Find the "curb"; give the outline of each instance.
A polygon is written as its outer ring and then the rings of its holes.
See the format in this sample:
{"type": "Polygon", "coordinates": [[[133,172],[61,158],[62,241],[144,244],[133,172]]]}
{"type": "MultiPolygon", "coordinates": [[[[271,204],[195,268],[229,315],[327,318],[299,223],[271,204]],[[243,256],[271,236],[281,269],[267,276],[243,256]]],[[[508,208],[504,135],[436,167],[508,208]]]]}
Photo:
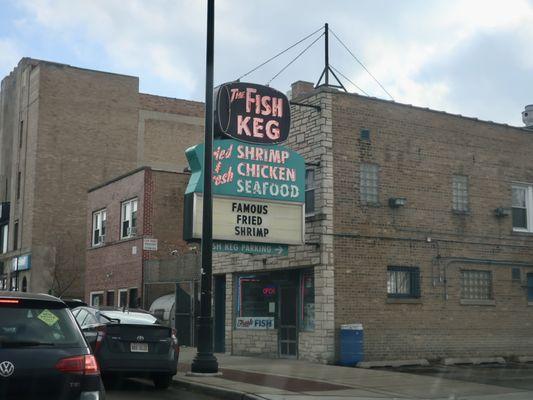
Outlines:
{"type": "Polygon", "coordinates": [[[231,400],[264,400],[264,397],[257,396],[253,394],[247,393],[225,388],[193,382],[185,379],[178,378],[174,378],[173,382],[173,386],[177,386],[188,390],[202,393],[208,395],[220,398],[231,400]]]}

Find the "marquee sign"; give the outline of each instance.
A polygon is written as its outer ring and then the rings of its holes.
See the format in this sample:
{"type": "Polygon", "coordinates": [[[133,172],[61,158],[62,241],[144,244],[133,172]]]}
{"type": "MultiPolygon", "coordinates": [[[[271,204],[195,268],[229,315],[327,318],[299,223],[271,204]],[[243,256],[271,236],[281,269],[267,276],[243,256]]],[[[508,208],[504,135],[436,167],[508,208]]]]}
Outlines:
{"type": "MultiPolygon", "coordinates": [[[[212,195],[233,196],[305,203],[305,162],[302,156],[288,148],[281,146],[266,146],[247,144],[234,140],[214,140],[213,152],[212,195]]],[[[204,145],[200,144],[186,150],[186,154],[191,170],[192,175],[186,190],[186,194],[196,192],[203,193],[203,173],[204,145]]]]}
{"type": "MultiPolygon", "coordinates": [[[[290,202],[267,201],[260,199],[250,199],[246,198],[213,196],[213,239],[241,242],[276,243],[298,245],[304,243],[304,233],[305,215],[304,204],[290,202]]],[[[187,204],[187,200],[191,201],[191,197],[186,197],[186,208],[191,210],[192,220],[188,223],[189,230],[185,230],[184,234],[186,239],[200,239],[202,234],[202,194],[194,193],[192,197],[192,204],[187,204]]]]}
{"type": "Polygon", "coordinates": [[[288,98],[282,93],[270,87],[249,83],[234,82],[223,84],[216,89],[215,96],[215,134],[219,136],[225,136],[246,142],[271,145],[284,142],[288,137],[290,126],[290,107],[288,98]]]}

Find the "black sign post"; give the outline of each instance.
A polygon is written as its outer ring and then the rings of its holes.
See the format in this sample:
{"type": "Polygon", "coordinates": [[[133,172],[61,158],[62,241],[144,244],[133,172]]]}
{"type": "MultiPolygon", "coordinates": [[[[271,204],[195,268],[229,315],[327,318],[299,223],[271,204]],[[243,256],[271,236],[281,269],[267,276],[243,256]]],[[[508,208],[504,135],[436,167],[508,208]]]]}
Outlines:
{"type": "Polygon", "coordinates": [[[205,143],[204,166],[204,179],[203,218],[201,248],[201,284],[200,315],[197,320],[197,329],[198,335],[197,354],[191,365],[191,373],[218,373],[218,363],[213,353],[213,322],[211,312],[212,282],[212,184],[213,130],[213,89],[214,55],[214,0],[208,0],[207,20],[206,78],[205,97],[206,108],[205,113],[205,143]]]}

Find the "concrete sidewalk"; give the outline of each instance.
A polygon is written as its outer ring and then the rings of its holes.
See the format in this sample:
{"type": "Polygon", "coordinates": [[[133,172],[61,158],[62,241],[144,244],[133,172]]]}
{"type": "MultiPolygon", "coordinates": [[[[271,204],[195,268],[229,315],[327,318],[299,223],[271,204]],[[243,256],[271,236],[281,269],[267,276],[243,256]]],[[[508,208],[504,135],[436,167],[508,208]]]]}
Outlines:
{"type": "Polygon", "coordinates": [[[332,400],[341,399],[442,399],[499,400],[503,399],[520,400],[533,399],[533,392],[505,387],[396,372],[325,365],[296,360],[276,359],[267,359],[216,354],[222,376],[216,377],[192,377],[185,375],[190,369],[190,364],[196,353],[195,348],[181,348],[179,371],[174,379],[176,384],[223,398],[238,399],[302,400],[315,398],[332,400]]]}

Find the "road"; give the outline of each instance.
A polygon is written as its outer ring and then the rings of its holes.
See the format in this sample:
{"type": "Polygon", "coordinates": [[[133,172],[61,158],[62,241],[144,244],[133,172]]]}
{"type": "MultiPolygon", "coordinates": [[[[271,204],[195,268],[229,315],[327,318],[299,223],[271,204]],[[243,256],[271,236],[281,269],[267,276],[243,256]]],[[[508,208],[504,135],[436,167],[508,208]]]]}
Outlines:
{"type": "Polygon", "coordinates": [[[166,390],[158,391],[153,386],[148,380],[134,379],[125,379],[111,388],[106,388],[106,399],[109,400],[161,400],[177,400],[217,400],[217,398],[193,392],[178,388],[172,387],[166,390]]]}
{"type": "Polygon", "coordinates": [[[394,369],[394,371],[438,377],[492,385],[517,389],[533,391],[533,363],[509,363],[504,365],[493,364],[475,365],[432,366],[428,367],[406,367],[394,369]]]}

